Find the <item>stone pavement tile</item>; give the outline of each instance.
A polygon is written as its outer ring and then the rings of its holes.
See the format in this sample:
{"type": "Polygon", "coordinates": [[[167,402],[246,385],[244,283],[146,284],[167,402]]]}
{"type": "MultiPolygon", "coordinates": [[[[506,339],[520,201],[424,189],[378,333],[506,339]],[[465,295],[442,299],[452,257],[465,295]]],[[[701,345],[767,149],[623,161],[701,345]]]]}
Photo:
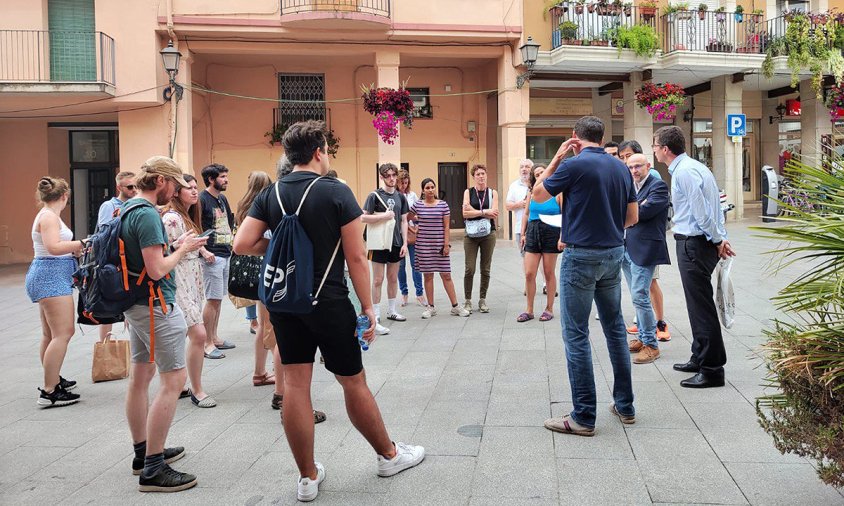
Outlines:
{"type": "MultiPolygon", "coordinates": [[[[352,493],[385,494],[389,491],[391,479],[377,477],[377,459],[374,451],[357,432],[353,431],[348,437],[358,436],[359,440],[353,444],[345,443],[322,461],[325,467],[327,478],[319,490],[329,492],[336,492],[344,494],[352,493]]],[[[391,432],[391,437],[397,441],[406,441],[391,432]]],[[[421,465],[425,465],[424,461],[421,465]]]]}
{"type": "Polygon", "coordinates": [[[623,504],[650,504],[651,502],[647,489],[636,462],[623,460],[573,459],[557,459],[559,495],[562,504],[592,505],[623,504]]]}
{"type": "Polygon", "coordinates": [[[40,470],[38,474],[52,479],[70,483],[78,483],[78,488],[90,482],[106,471],[117,465],[122,465],[126,473],[131,473],[131,458],[133,454],[131,439],[127,429],[105,432],[84,445],[74,449],[57,460],[40,470]]]}
{"type": "MultiPolygon", "coordinates": [[[[594,437],[588,437],[557,433],[544,428],[548,433],[553,435],[555,456],[559,459],[591,459],[614,460],[630,460],[634,458],[625,429],[619,420],[608,412],[609,403],[598,403],[595,433],[594,437]]],[[[554,403],[552,407],[552,417],[558,417],[571,412],[573,406],[569,403],[554,403]]]]}
{"type": "Polygon", "coordinates": [[[385,503],[426,505],[437,504],[467,504],[472,491],[471,487],[476,465],[476,459],[472,457],[426,455],[426,459],[418,466],[387,479],[390,483],[390,487],[385,499],[385,503]]]}
{"type": "Polygon", "coordinates": [[[740,490],[701,434],[697,430],[632,428],[627,430],[628,437],[648,488],[651,498],[656,502],[701,503],[720,503],[735,504],[747,502],[740,490]]]}
{"type": "Polygon", "coordinates": [[[751,504],[757,505],[789,505],[798,504],[807,506],[814,505],[844,505],[844,497],[833,488],[822,483],[818,477],[813,467],[807,463],[789,464],[753,463],[728,463],[726,466],[734,479],[747,497],[751,504]]]}
{"type": "Polygon", "coordinates": [[[492,364],[456,364],[449,362],[439,380],[433,393],[432,400],[456,400],[479,401],[489,401],[496,366],[492,364]]]}
{"type": "Polygon", "coordinates": [[[547,382],[548,372],[546,368],[546,362],[544,352],[538,351],[500,351],[498,359],[498,366],[496,370],[494,379],[495,383],[508,383],[519,384],[529,382],[547,382]]]}
{"type": "Polygon", "coordinates": [[[476,497],[471,498],[469,502],[469,506],[522,506],[526,505],[531,506],[559,506],[561,503],[556,499],[545,499],[533,497],[510,498],[500,497],[476,497]]]}
{"type": "Polygon", "coordinates": [[[22,480],[5,489],[0,489],[0,504],[9,505],[23,505],[42,506],[46,504],[58,504],[85,484],[79,482],[40,476],[22,480]]]}
{"type": "Polygon", "coordinates": [[[396,371],[402,379],[415,382],[426,382],[432,379],[438,379],[449,359],[450,351],[443,351],[433,349],[423,352],[407,352],[399,363],[396,371]]]}
{"type": "Polygon", "coordinates": [[[676,372],[677,377],[675,381],[668,380],[668,384],[678,399],[685,404],[688,402],[701,403],[717,403],[747,402],[741,394],[728,380],[724,387],[702,389],[686,388],[680,386],[680,381],[692,377],[693,374],[676,372]]]}
{"type": "Polygon", "coordinates": [[[483,338],[476,339],[462,339],[458,341],[453,350],[448,364],[497,364],[499,349],[499,339],[483,338]]]}
{"type": "Polygon", "coordinates": [[[636,414],[635,428],[663,428],[696,429],[695,423],[688,413],[684,405],[675,399],[668,398],[662,401],[655,401],[641,402],[637,399],[634,403],[636,414]]]}
{"type": "MultiPolygon", "coordinates": [[[[64,425],[65,422],[59,421],[35,421],[19,420],[8,425],[2,429],[2,437],[0,437],[0,456],[4,455],[13,450],[35,439],[48,432],[55,431],[64,425]]],[[[23,409],[37,409],[32,406],[33,402],[29,407],[23,409]]]]}
{"type": "MultiPolygon", "coordinates": [[[[229,489],[243,497],[248,495],[247,504],[292,504],[296,502],[296,486],[299,475],[295,462],[289,451],[285,449],[285,451],[270,451],[261,455],[247,471],[231,483],[229,489]]],[[[327,453],[315,452],[315,460],[319,462],[325,462],[328,457],[327,453]]],[[[206,485],[203,480],[200,486],[206,485]]],[[[334,470],[328,470],[329,474],[334,470]]]]}
{"type": "Polygon", "coordinates": [[[557,499],[557,484],[552,437],[546,429],[535,427],[486,427],[484,433],[478,458],[472,488],[472,497],[517,498],[534,498],[557,499]]]}
{"type": "Polygon", "coordinates": [[[0,490],[8,488],[14,484],[40,472],[44,468],[48,466],[73,450],[73,448],[65,447],[19,447],[3,455],[2,472],[0,476],[0,490]]]}
{"type": "Polygon", "coordinates": [[[466,425],[476,425],[483,426],[488,404],[484,401],[432,401],[428,406],[419,422],[412,439],[413,444],[425,446],[427,455],[436,455],[453,456],[460,455],[477,456],[480,445],[481,437],[470,437],[458,433],[459,428],[466,425]]]}
{"type": "Polygon", "coordinates": [[[528,351],[532,351],[545,350],[545,335],[543,329],[539,328],[524,327],[516,329],[505,329],[502,334],[500,350],[505,351],[523,350],[528,351]]]}
{"type": "Polygon", "coordinates": [[[548,382],[536,382],[515,384],[511,383],[499,383],[496,379],[493,385],[485,422],[487,426],[526,426],[539,427],[550,414],[550,404],[548,386],[548,382]]]}

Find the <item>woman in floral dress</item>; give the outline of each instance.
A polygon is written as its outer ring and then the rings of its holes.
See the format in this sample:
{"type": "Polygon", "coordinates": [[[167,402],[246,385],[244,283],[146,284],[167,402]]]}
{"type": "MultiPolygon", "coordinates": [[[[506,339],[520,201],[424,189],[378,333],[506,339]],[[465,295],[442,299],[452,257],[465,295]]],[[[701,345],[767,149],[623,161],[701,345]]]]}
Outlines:
{"type": "MultiPolygon", "coordinates": [[[[185,255],[175,268],[176,280],[176,302],[184,313],[188,329],[189,344],[186,355],[187,369],[191,387],[189,391],[192,402],[198,407],[209,408],[216,406],[216,401],[203,390],[201,378],[205,351],[206,333],[202,316],[202,309],[205,301],[202,266],[203,261],[210,263],[214,261],[214,255],[202,247],[199,251],[185,255]]],[[[162,218],[169,241],[172,244],[187,232],[201,233],[197,185],[195,177],[187,174],[183,176],[191,188],[181,188],[179,192],[163,210],[162,218]]]]}

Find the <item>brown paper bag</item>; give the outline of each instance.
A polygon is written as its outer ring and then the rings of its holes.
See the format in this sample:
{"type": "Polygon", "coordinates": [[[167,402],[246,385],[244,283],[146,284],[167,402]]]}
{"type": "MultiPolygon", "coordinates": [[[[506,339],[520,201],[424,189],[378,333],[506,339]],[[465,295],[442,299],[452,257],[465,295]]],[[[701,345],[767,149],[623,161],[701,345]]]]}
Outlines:
{"type": "Polygon", "coordinates": [[[92,371],[92,380],[95,382],[123,379],[129,376],[130,362],[130,346],[128,340],[112,340],[110,332],[104,342],[98,342],[94,344],[92,371]]]}

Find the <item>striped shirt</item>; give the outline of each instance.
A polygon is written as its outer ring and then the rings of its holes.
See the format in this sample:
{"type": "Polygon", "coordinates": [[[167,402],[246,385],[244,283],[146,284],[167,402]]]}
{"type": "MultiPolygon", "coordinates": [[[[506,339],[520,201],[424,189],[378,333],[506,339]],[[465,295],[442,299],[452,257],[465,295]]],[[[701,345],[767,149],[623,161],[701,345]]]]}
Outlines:
{"type": "Polygon", "coordinates": [[[414,204],[412,211],[417,217],[418,230],[415,248],[415,269],[421,273],[451,272],[450,257],[441,255],[445,243],[444,238],[445,229],[443,221],[451,214],[446,201],[439,200],[433,205],[427,205],[421,199],[414,204]]]}

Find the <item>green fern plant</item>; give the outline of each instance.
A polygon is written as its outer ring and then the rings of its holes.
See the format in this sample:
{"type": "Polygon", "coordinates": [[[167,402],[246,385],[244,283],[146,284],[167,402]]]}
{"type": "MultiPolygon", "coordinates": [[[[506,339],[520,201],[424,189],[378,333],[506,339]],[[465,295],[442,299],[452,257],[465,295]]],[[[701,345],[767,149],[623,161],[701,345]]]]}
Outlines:
{"type": "Polygon", "coordinates": [[[639,25],[625,26],[624,25],[611,29],[608,33],[610,39],[617,48],[619,57],[620,57],[623,49],[632,49],[636,55],[642,57],[650,57],[654,56],[659,48],[659,38],[654,28],[648,25],[639,25]]]}

